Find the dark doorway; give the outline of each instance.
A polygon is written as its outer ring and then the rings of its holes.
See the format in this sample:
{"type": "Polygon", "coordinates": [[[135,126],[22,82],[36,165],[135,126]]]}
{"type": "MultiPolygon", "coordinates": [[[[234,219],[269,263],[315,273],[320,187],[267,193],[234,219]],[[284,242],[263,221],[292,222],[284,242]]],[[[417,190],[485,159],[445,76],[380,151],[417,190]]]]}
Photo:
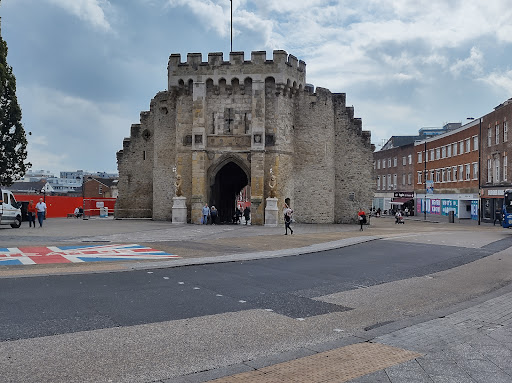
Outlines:
{"type": "Polygon", "coordinates": [[[238,165],[233,162],[229,162],[219,170],[215,176],[214,182],[211,186],[210,201],[210,206],[215,206],[218,211],[218,218],[220,223],[232,223],[234,214],[235,214],[236,198],[240,192],[248,183],[248,179],[247,175],[238,165]]]}

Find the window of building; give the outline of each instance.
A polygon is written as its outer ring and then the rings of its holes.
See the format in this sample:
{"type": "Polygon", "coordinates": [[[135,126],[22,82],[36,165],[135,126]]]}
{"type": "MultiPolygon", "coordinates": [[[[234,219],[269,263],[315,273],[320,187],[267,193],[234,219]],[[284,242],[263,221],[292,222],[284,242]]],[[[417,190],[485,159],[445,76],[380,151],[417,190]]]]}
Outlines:
{"type": "Polygon", "coordinates": [[[494,182],[495,183],[496,183],[500,182],[500,159],[498,155],[495,159],[494,163],[495,167],[494,182]]]}
{"type": "Polygon", "coordinates": [[[393,162],[393,166],[396,167],[397,167],[397,157],[394,157],[393,162]]]}
{"type": "Polygon", "coordinates": [[[476,162],[474,162],[473,165],[473,179],[478,179],[479,173],[478,163],[476,162]]]}
{"type": "Polygon", "coordinates": [[[393,177],[393,189],[396,190],[397,190],[397,174],[394,174],[393,177]]]}
{"type": "Polygon", "coordinates": [[[382,169],[385,169],[386,167],[386,159],[383,159],[382,162],[382,169]]]}
{"type": "Polygon", "coordinates": [[[489,159],[487,161],[487,181],[488,183],[492,183],[492,161],[493,160],[489,159]]]}
{"type": "Polygon", "coordinates": [[[464,152],[464,144],[462,140],[460,141],[459,142],[459,154],[463,154],[464,152]]]}
{"type": "Polygon", "coordinates": [[[406,185],[406,174],[404,174],[406,173],[402,174],[402,185],[406,185]]]}
{"type": "Polygon", "coordinates": [[[381,181],[381,177],[379,176],[377,176],[377,190],[382,190],[380,189],[381,181]]]}
{"type": "Polygon", "coordinates": [[[441,182],[446,182],[446,170],[443,168],[441,172],[442,176],[441,177],[441,182]]]}
{"type": "Polygon", "coordinates": [[[451,167],[448,167],[446,170],[446,180],[447,182],[451,182],[451,175],[452,171],[451,167]]]}
{"type": "Polygon", "coordinates": [[[430,149],[430,161],[434,161],[434,149],[430,149]]]}
{"type": "Polygon", "coordinates": [[[422,172],[417,172],[417,182],[418,184],[422,184],[423,183],[422,178],[422,172]]]}
{"type": "Polygon", "coordinates": [[[474,136],[473,139],[473,150],[476,151],[479,149],[478,138],[478,136],[474,136]]]}
{"type": "Polygon", "coordinates": [[[455,181],[457,181],[457,166],[453,166],[453,181],[457,182],[455,181]]]}
{"type": "Polygon", "coordinates": [[[453,156],[457,156],[457,143],[455,143],[452,145],[453,149],[453,156]]]}
{"type": "Polygon", "coordinates": [[[465,140],[466,146],[466,153],[469,153],[471,150],[471,141],[469,138],[465,140]]]}
{"type": "Polygon", "coordinates": [[[470,164],[466,164],[465,167],[466,172],[465,173],[465,180],[470,180],[470,176],[471,176],[470,172],[471,168],[470,170],[470,164]]]}
{"type": "Polygon", "coordinates": [[[406,164],[406,158],[407,157],[403,156],[402,161],[403,166],[407,165],[406,164]]]}
{"type": "Polygon", "coordinates": [[[411,185],[412,183],[412,173],[408,173],[407,180],[408,185],[411,185]]]}
{"type": "Polygon", "coordinates": [[[495,144],[499,144],[500,143],[499,138],[500,140],[500,126],[501,125],[497,124],[495,126],[495,144]]]}
{"type": "Polygon", "coordinates": [[[504,121],[503,124],[503,141],[506,142],[508,141],[508,130],[507,121],[504,121]]]}
{"type": "Polygon", "coordinates": [[[391,168],[391,158],[388,158],[388,168],[391,168]]]}
{"type": "Polygon", "coordinates": [[[490,127],[488,128],[487,137],[487,142],[489,148],[492,144],[492,131],[490,127]]]}
{"type": "Polygon", "coordinates": [[[391,174],[388,174],[387,177],[387,189],[390,190],[391,190],[392,186],[391,179],[391,174]]]}
{"type": "Polygon", "coordinates": [[[441,174],[440,170],[436,170],[435,173],[435,182],[437,183],[441,182],[441,174]]]}
{"type": "Polygon", "coordinates": [[[385,174],[382,178],[382,190],[386,190],[386,177],[385,174]]]}
{"type": "Polygon", "coordinates": [[[436,148],[436,158],[438,161],[441,157],[440,158],[441,152],[440,148],[436,148]]]}
{"type": "Polygon", "coordinates": [[[447,146],[447,156],[450,157],[451,157],[452,153],[452,145],[450,144],[448,145],[447,146]]]}
{"type": "Polygon", "coordinates": [[[464,179],[464,167],[463,165],[459,165],[458,174],[459,172],[459,181],[463,181],[464,179]]]}
{"type": "Polygon", "coordinates": [[[102,188],[101,184],[98,188],[98,194],[101,195],[102,193],[102,188]]]}
{"type": "Polygon", "coordinates": [[[431,170],[430,173],[430,181],[432,181],[433,183],[434,179],[434,170],[431,170]]]}
{"type": "Polygon", "coordinates": [[[379,158],[377,161],[377,169],[380,169],[381,164],[381,160],[379,158]]]}
{"type": "Polygon", "coordinates": [[[409,154],[408,157],[408,162],[410,166],[412,163],[412,154],[409,154]]]}
{"type": "Polygon", "coordinates": [[[422,152],[418,152],[417,155],[418,153],[418,163],[422,163],[423,162],[422,157],[422,152]]]}
{"type": "Polygon", "coordinates": [[[504,153],[503,158],[503,181],[507,181],[508,179],[508,157],[507,153],[504,153]]]}
{"type": "Polygon", "coordinates": [[[443,146],[442,149],[442,154],[441,152],[442,158],[446,158],[446,146],[443,146]]]}

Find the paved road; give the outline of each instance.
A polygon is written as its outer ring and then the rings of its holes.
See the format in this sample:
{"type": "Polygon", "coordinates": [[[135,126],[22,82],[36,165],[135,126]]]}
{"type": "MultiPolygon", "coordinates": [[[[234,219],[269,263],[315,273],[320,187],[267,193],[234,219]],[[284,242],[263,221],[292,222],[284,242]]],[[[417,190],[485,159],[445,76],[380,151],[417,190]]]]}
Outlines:
{"type": "MultiPolygon", "coordinates": [[[[297,226],[298,235],[283,237],[279,228],[185,227],[176,229],[164,223],[99,222],[83,224],[82,236],[77,236],[77,222],[51,221],[30,242],[51,246],[57,239],[66,243],[87,243],[97,240],[125,243],[140,237],[157,249],[182,249],[182,260],[139,265],[143,270],[113,274],[113,268],[58,269],[59,276],[50,275],[57,269],[34,266],[0,268],[0,288],[1,309],[0,334],[7,340],[0,342],[0,368],[4,381],[11,382],[102,382],[206,381],[216,374],[229,375],[273,361],[292,359],[351,343],[363,342],[379,334],[396,334],[379,342],[414,349],[410,343],[404,343],[408,333],[389,329],[406,321],[420,321],[415,334],[421,334],[421,323],[428,316],[509,285],[512,278],[512,255],[509,232],[490,227],[437,225],[408,222],[398,228],[388,220],[377,221],[361,235],[354,226],[297,226]],[[328,240],[340,243],[357,236],[369,242],[323,253],[281,258],[295,247],[320,245],[328,240]],[[252,252],[261,248],[273,253],[258,261],[252,252]],[[171,268],[184,261],[203,263],[199,266],[171,268]],[[15,278],[11,276],[31,274],[26,270],[37,270],[39,277],[15,278]],[[195,230],[193,242],[187,230],[195,230]],[[200,371],[213,372],[201,377],[200,371]],[[214,259],[220,259],[225,264],[216,264],[214,259]]],[[[25,231],[0,231],[0,239],[18,247],[24,240],[25,231]]],[[[411,382],[423,380],[398,380],[382,370],[372,378],[388,382],[411,382]]],[[[431,333],[445,334],[432,324],[431,333]]],[[[503,311],[494,311],[503,318],[503,311]]],[[[495,305],[504,308],[500,300],[495,305]]]]}
{"type": "MultiPolygon", "coordinates": [[[[94,274],[14,279],[0,279],[0,291],[9,293],[0,293],[1,340],[19,339],[114,327],[169,321],[255,309],[270,310],[293,319],[305,318],[348,310],[352,308],[313,299],[326,295],[414,277],[419,277],[462,265],[492,254],[491,250],[481,249],[464,250],[456,247],[400,243],[388,241],[366,243],[355,246],[307,255],[233,263],[192,266],[169,269],[110,274],[94,274]]],[[[502,246],[512,246],[512,239],[505,239],[502,246]]]]}

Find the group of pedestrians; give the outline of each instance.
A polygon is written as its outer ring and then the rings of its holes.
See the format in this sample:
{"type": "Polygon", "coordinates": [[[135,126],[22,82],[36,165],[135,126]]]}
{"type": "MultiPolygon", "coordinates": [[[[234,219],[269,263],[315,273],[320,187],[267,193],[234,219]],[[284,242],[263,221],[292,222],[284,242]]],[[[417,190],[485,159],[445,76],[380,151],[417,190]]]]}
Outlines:
{"type": "Polygon", "coordinates": [[[43,198],[40,198],[38,203],[34,205],[33,200],[30,200],[27,210],[28,217],[29,221],[29,227],[36,227],[35,219],[37,215],[39,227],[43,227],[43,222],[45,219],[47,209],[47,205],[43,200],[43,198]]]}

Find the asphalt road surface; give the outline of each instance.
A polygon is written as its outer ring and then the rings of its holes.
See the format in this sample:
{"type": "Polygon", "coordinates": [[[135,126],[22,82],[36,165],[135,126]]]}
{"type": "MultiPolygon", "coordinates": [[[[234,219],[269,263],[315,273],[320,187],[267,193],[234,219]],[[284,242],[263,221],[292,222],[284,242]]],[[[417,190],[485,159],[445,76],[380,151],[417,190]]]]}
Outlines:
{"type": "Polygon", "coordinates": [[[377,241],[319,253],[281,258],[196,266],[102,274],[71,275],[7,279],[0,279],[0,341],[31,338],[90,330],[139,325],[260,309],[300,320],[330,313],[347,311],[353,308],[317,300],[316,297],[373,286],[389,282],[427,275],[459,266],[490,255],[512,245],[512,239],[506,238],[480,248],[467,248],[395,241],[377,241]]]}

